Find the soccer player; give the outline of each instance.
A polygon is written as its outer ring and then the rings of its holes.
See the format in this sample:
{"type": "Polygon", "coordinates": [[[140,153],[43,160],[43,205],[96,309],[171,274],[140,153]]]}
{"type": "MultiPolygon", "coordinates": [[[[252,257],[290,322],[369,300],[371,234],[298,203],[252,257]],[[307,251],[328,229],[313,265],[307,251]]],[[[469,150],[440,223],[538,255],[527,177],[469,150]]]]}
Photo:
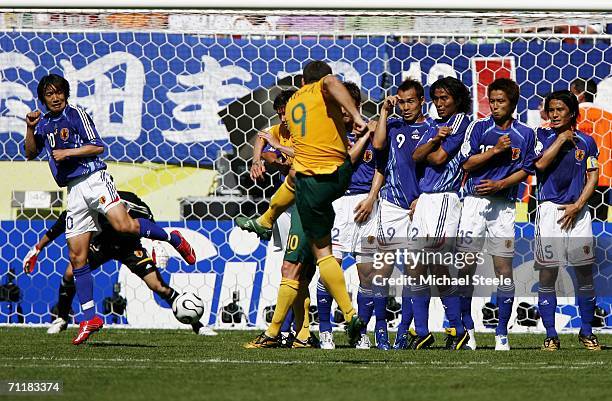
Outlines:
{"type": "Polygon", "coordinates": [[[356,314],[347,291],[342,269],[332,253],[331,244],[331,231],[333,227],[335,214],[331,203],[344,194],[349,185],[352,173],[351,163],[348,157],[348,143],[342,117],[342,108],[353,118],[356,137],[366,133],[367,127],[347,89],[332,73],[331,67],[324,62],[316,60],[308,63],[304,68],[302,81],[303,85],[291,98],[286,107],[286,114],[294,148],[294,156],[293,167],[296,171],[295,201],[304,231],[310,242],[318,265],[321,279],[343,313],[350,345],[354,346],[360,336],[360,330],[363,324],[356,314]]]}
{"type": "MultiPolygon", "coordinates": [[[[409,243],[410,249],[417,251],[424,250],[424,257],[438,259],[437,255],[444,255],[454,250],[454,241],[458,228],[461,205],[458,193],[463,175],[460,164],[461,159],[460,148],[470,121],[466,114],[470,109],[470,93],[462,82],[452,77],[438,79],[430,88],[430,93],[439,117],[420,141],[413,154],[413,160],[424,167],[423,177],[419,180],[419,188],[422,192],[415,210],[409,236],[416,240],[409,243]]],[[[430,290],[425,279],[428,263],[420,263],[411,272],[417,280],[412,289],[414,321],[418,338],[411,344],[414,349],[428,348],[434,340],[428,328],[428,316],[430,296],[430,290]]],[[[462,325],[460,313],[460,301],[456,286],[443,283],[438,288],[450,326],[447,330],[446,348],[455,350],[463,349],[470,336],[462,325]]],[[[448,267],[438,263],[430,263],[435,278],[450,278],[448,267]]]]}
{"type": "Polygon", "coordinates": [[[587,204],[588,200],[593,194],[598,181],[599,172],[598,163],[598,149],[592,137],[576,129],[579,112],[578,100],[570,91],[564,90],[552,92],[546,99],[545,106],[551,124],[549,128],[541,128],[537,130],[538,143],[536,148],[539,158],[535,163],[538,186],[538,202],[536,228],[535,268],[539,271],[538,305],[547,336],[544,342],[543,349],[556,352],[561,346],[555,327],[555,314],[557,302],[555,287],[559,266],[569,264],[575,268],[577,288],[576,297],[580,313],[581,327],[578,337],[579,342],[588,350],[602,350],[597,338],[592,332],[595,304],[592,267],[594,259],[591,219],[587,204]]]}
{"type": "MultiPolygon", "coordinates": [[[[423,86],[417,81],[408,78],[398,87],[397,94],[386,98],[383,105],[373,141],[374,149],[387,152],[387,163],[385,169],[385,183],[380,193],[380,201],[378,217],[378,247],[380,251],[387,252],[403,248],[408,237],[411,221],[420,193],[418,181],[422,176],[424,168],[416,164],[412,158],[412,154],[422,137],[428,130],[434,120],[425,116],[422,111],[425,102],[423,86]],[[399,110],[401,118],[389,117],[397,106],[399,110]]],[[[409,286],[404,286],[402,296],[402,316],[393,349],[407,349],[410,341],[408,329],[413,318],[412,301],[409,295],[409,286]]],[[[385,318],[386,314],[386,288],[375,298],[376,306],[376,336],[380,333],[386,337],[387,327],[385,318]]],[[[388,278],[395,266],[386,266],[376,273],[388,278]]]]}
{"type": "MultiPolygon", "coordinates": [[[[118,233],[103,215],[98,215],[98,221],[101,231],[94,236],[89,246],[88,260],[91,270],[95,270],[103,264],[112,259],[116,260],[127,266],[132,272],[142,279],[149,288],[156,293],[171,307],[174,299],[180,294],[164,282],[157,268],[158,262],[152,258],[141,244],[139,236],[118,233]]],[[[72,265],[69,263],[61,280],[58,293],[58,315],[47,331],[48,334],[56,334],[66,329],[69,321],[69,315],[72,302],[75,295],[75,285],[72,265]]],[[[40,251],[66,231],[66,211],[64,211],[53,226],[44,234],[38,242],[28,253],[24,259],[23,267],[25,273],[30,274],[34,271],[38,256],[40,251]]],[[[153,215],[148,205],[132,192],[118,191],[121,201],[126,207],[131,217],[136,218],[144,218],[154,222],[153,215]]],[[[217,335],[215,331],[198,322],[191,325],[195,333],[201,335],[217,335]]],[[[158,252],[164,248],[158,248],[158,252]]]]}
{"type": "Polygon", "coordinates": [[[170,242],[190,265],[195,263],[195,252],[177,230],[169,234],[156,224],[144,218],[136,219],[131,218],[120,200],[111,177],[106,171],[106,165],[99,157],[104,147],[91,118],[83,109],[71,105],[67,102],[70,94],[69,83],[62,77],[52,73],[42,78],[37,87],[38,98],[48,111],[44,116],[39,110],[28,113],[25,118],[27,126],[25,141],[26,159],[31,160],[38,156],[44,147],[49,157],[49,165],[55,180],[60,187],[67,186],[68,198],[66,224],[66,234],[75,281],[76,290],[85,318],[80,325],[78,334],[73,340],[73,344],[77,345],[87,340],[90,335],[103,327],[103,322],[94,312],[92,277],[87,257],[92,232],[98,231],[95,218],[96,213],[104,214],[115,230],[120,233],[129,233],[143,237],[170,242]]]}
{"type": "MultiPolygon", "coordinates": [[[[332,253],[340,265],[345,254],[352,254],[356,260],[360,285],[357,297],[358,316],[365,323],[361,330],[361,336],[355,347],[361,349],[370,349],[370,340],[366,333],[366,326],[372,315],[374,303],[371,286],[373,267],[373,254],[375,250],[376,224],[376,212],[378,193],[384,181],[383,174],[379,171],[380,161],[371,144],[370,135],[365,135],[357,139],[353,132],[353,117],[342,108],[344,128],[347,133],[350,148],[349,152],[353,170],[349,186],[342,197],[333,202],[335,217],[332,233],[332,253]]],[[[320,280],[317,287],[317,300],[319,319],[321,349],[335,349],[333,338],[331,320],[332,297],[320,280]]],[[[354,82],[343,82],[358,109],[361,107],[361,91],[354,82]]],[[[369,122],[369,126],[373,129],[375,122],[369,122]]]]}
{"type": "MultiPolygon", "coordinates": [[[[515,289],[513,281],[512,264],[514,253],[514,240],[515,204],[518,193],[518,184],[534,173],[535,147],[535,134],[532,129],[513,118],[520,94],[518,85],[510,79],[500,78],[492,82],[487,89],[491,115],[470,124],[461,151],[464,161],[462,166],[468,177],[464,190],[467,195],[464,199],[461,214],[457,244],[457,251],[469,254],[482,251],[486,236],[488,254],[492,255],[496,277],[507,279],[510,283],[500,284],[497,289],[497,304],[499,308],[499,322],[496,328],[495,350],[509,350],[508,333],[508,325],[512,310],[515,289]]],[[[470,338],[468,345],[470,349],[475,349],[474,324],[471,314],[472,284],[462,287],[461,308],[463,325],[468,331],[470,338]]],[[[471,264],[460,271],[460,275],[470,280],[476,266],[471,264]]]]}

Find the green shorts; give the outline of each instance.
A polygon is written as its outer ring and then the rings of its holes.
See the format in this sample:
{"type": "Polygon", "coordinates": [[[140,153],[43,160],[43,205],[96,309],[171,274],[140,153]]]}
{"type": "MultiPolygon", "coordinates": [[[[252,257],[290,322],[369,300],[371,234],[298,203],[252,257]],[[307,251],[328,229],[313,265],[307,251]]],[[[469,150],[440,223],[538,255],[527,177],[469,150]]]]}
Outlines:
{"type": "Polygon", "coordinates": [[[332,202],[344,195],[345,192],[349,185],[353,171],[349,158],[333,173],[308,176],[300,173],[296,174],[296,208],[300,215],[304,232],[309,240],[317,240],[330,235],[334,223],[335,215],[332,202]]]}
{"type": "Polygon", "coordinates": [[[284,256],[284,260],[295,264],[300,263],[306,266],[315,266],[315,261],[312,252],[310,244],[302,228],[302,224],[299,213],[296,208],[292,208],[291,223],[286,246],[286,251],[284,256]]]}

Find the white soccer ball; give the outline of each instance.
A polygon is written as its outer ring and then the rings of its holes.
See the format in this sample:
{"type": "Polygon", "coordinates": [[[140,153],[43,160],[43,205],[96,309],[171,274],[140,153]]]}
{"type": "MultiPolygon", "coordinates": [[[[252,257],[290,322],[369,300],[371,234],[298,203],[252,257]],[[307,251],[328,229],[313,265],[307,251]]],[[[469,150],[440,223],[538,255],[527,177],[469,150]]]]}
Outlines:
{"type": "Polygon", "coordinates": [[[192,324],[198,322],[204,314],[204,303],[195,293],[183,293],[174,300],[172,307],[173,312],[177,320],[185,324],[192,324]]]}

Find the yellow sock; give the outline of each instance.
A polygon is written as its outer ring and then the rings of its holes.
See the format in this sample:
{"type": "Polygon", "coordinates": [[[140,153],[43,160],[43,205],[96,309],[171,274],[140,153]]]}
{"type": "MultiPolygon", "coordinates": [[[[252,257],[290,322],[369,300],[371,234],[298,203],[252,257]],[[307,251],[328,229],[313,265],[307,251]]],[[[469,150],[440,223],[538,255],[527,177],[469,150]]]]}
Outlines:
{"type": "Polygon", "coordinates": [[[269,207],[264,214],[257,219],[257,222],[264,227],[271,229],[274,223],[280,215],[290,207],[294,203],[295,197],[295,188],[289,185],[286,179],[271,198],[269,207]]]}
{"type": "Polygon", "coordinates": [[[300,281],[298,295],[293,305],[294,319],[295,328],[297,332],[296,338],[302,341],[306,341],[310,335],[309,306],[310,308],[310,297],[308,285],[309,281],[300,281]]]}
{"type": "Polygon", "coordinates": [[[342,269],[332,254],[317,261],[319,268],[320,276],[321,280],[338,305],[344,315],[345,319],[348,323],[355,314],[355,311],[352,305],[351,300],[347,291],[342,269]]]}
{"type": "Polygon", "coordinates": [[[266,331],[266,335],[270,337],[276,337],[280,333],[280,329],[289,309],[293,304],[298,294],[299,286],[299,281],[283,278],[282,277],[278,293],[276,305],[271,324],[266,331]]]}

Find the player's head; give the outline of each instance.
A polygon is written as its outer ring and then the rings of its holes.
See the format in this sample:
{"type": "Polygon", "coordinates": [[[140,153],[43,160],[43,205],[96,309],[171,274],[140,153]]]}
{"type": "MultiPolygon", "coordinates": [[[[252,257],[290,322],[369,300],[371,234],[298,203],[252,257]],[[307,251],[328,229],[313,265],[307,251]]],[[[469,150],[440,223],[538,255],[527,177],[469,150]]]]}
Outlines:
{"type": "Polygon", "coordinates": [[[284,90],[279,93],[274,99],[273,103],[273,107],[277,114],[282,125],[286,128],[287,124],[285,116],[285,108],[287,103],[291,97],[297,91],[289,89],[291,90],[284,90]]]}
{"type": "Polygon", "coordinates": [[[597,92],[597,85],[593,79],[576,78],[570,85],[570,90],[578,99],[579,103],[588,102],[593,102],[595,96],[597,92]]]}
{"type": "Polygon", "coordinates": [[[497,123],[501,123],[510,119],[518,103],[520,91],[518,85],[513,80],[506,78],[500,78],[495,80],[488,86],[487,93],[492,116],[497,123]]]}
{"type": "Polygon", "coordinates": [[[551,128],[558,130],[563,130],[576,127],[577,119],[579,115],[579,105],[578,100],[575,95],[568,90],[559,90],[548,95],[545,101],[545,109],[549,119],[551,128]]]}
{"type": "MultiPolygon", "coordinates": [[[[359,109],[361,105],[361,91],[359,87],[354,82],[346,81],[342,83],[349,93],[351,97],[355,103],[356,108],[359,109]]],[[[353,123],[353,119],[351,115],[342,107],[341,108],[343,117],[343,121],[345,125],[350,130],[352,130],[353,123]]]]}
{"type": "Polygon", "coordinates": [[[457,79],[452,77],[445,77],[436,81],[430,88],[430,95],[440,118],[447,119],[457,113],[470,113],[471,105],[470,93],[463,83],[457,79]]]}
{"type": "Polygon", "coordinates": [[[401,83],[397,91],[397,105],[404,120],[410,122],[414,122],[422,116],[422,108],[425,101],[424,96],[424,90],[422,85],[418,81],[411,79],[407,79],[401,83]]]}
{"type": "Polygon", "coordinates": [[[318,81],[322,78],[328,75],[332,74],[332,70],[330,66],[326,63],[319,60],[315,60],[310,62],[304,67],[303,74],[303,80],[304,84],[310,84],[318,81]]]}
{"type": "Polygon", "coordinates": [[[40,81],[37,88],[37,93],[39,101],[47,108],[47,110],[53,113],[61,113],[66,106],[70,93],[70,87],[68,81],[60,75],[54,74],[50,74],[43,77],[40,81]]]}

